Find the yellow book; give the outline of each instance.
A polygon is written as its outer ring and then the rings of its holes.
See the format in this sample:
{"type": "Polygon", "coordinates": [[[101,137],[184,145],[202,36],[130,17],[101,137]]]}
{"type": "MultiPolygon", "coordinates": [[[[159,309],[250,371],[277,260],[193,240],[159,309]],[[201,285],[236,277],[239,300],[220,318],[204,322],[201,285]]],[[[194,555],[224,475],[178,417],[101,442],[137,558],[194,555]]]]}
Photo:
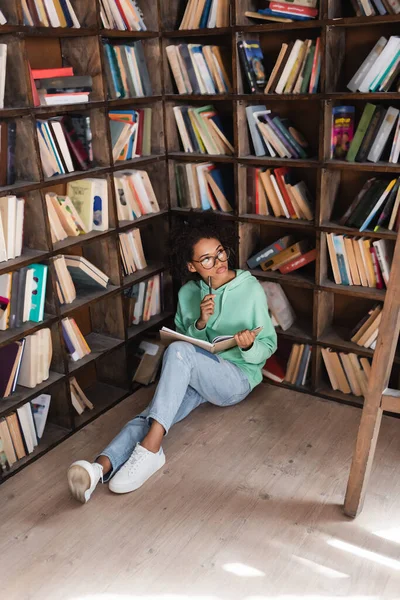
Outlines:
{"type": "Polygon", "coordinates": [[[47,16],[43,0],[36,0],[36,5],[40,20],[43,26],[48,27],[50,26],[47,16]]]}
{"type": "Polygon", "coordinates": [[[304,60],[304,57],[308,48],[309,40],[305,40],[301,48],[290,73],[286,84],[283,93],[287,94],[292,92],[304,60]]]}
{"type": "Polygon", "coordinates": [[[67,27],[67,23],[65,17],[65,16],[60,3],[59,0],[53,0],[53,3],[58,17],[60,22],[60,26],[64,28],[67,27]]]}
{"type": "Polygon", "coordinates": [[[197,121],[193,113],[193,109],[189,109],[188,111],[188,115],[195,135],[198,143],[199,144],[201,153],[206,153],[206,149],[201,136],[198,126],[197,121]]]}

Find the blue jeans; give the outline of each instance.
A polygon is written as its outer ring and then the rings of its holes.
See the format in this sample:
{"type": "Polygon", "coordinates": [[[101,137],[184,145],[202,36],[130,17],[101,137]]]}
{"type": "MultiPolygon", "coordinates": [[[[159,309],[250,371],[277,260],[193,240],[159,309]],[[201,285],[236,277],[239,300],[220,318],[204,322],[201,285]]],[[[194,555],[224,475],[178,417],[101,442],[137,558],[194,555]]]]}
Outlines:
{"type": "Polygon", "coordinates": [[[139,415],[127,423],[121,431],[100,455],[108,457],[112,465],[112,470],[104,477],[104,481],[108,481],[127,460],[133,451],[137,443],[142,441],[147,434],[153,420],[161,424],[167,434],[171,426],[185,418],[197,407],[205,402],[209,402],[218,406],[229,406],[239,403],[251,392],[250,384],[246,376],[237,366],[187,342],[174,342],[167,349],[164,355],[161,377],[152,401],[148,407],[139,415]]]}

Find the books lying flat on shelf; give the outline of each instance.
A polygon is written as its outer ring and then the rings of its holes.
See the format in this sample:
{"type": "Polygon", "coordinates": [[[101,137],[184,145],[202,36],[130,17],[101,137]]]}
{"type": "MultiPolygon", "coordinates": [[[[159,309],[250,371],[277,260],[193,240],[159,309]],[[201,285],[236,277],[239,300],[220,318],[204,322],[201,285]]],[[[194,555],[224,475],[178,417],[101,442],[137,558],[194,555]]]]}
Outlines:
{"type": "Polygon", "coordinates": [[[179,29],[184,30],[201,29],[206,28],[225,27],[229,27],[229,0],[187,0],[187,4],[179,29]]]}
{"type": "Polygon", "coordinates": [[[382,289],[388,284],[394,249],[394,242],[384,239],[374,240],[363,237],[356,238],[348,235],[338,235],[333,233],[326,235],[331,266],[335,283],[339,285],[355,285],[382,289]]]}
{"type": "Polygon", "coordinates": [[[69,381],[70,387],[71,402],[73,407],[79,415],[83,413],[86,409],[93,410],[94,406],[92,402],[88,398],[77,381],[75,377],[71,377],[69,381]]]}
{"type": "MultiPolygon", "coordinates": [[[[7,56],[7,44],[0,44],[0,109],[4,108],[4,100],[5,88],[6,78],[7,56]]],[[[1,23],[1,13],[0,15],[0,25],[1,23]]]]}
{"type": "Polygon", "coordinates": [[[232,88],[222,57],[221,48],[217,46],[196,44],[183,44],[166,46],[166,52],[168,60],[179,94],[217,94],[230,93],[232,88]]]}
{"type": "Polygon", "coordinates": [[[160,212],[160,208],[156,197],[147,171],[137,170],[132,170],[128,171],[122,171],[114,175],[114,182],[116,193],[117,209],[117,213],[119,221],[132,221],[139,218],[144,215],[160,212]]]}
{"type": "Polygon", "coordinates": [[[184,152],[191,153],[195,153],[221,155],[233,155],[234,149],[224,131],[223,125],[217,112],[212,105],[202,106],[203,107],[181,106],[175,106],[173,110],[182,145],[184,152]]]}
{"type": "Polygon", "coordinates": [[[17,271],[0,275],[0,296],[8,300],[7,306],[0,318],[0,330],[5,330],[20,327],[27,321],[40,322],[43,320],[45,303],[48,268],[46,265],[38,264],[32,264],[17,271]]]}
{"type": "Polygon", "coordinates": [[[274,169],[258,167],[248,167],[247,172],[247,181],[248,197],[254,199],[254,205],[251,206],[249,212],[265,216],[272,214],[276,217],[284,217],[290,219],[304,219],[310,221],[314,220],[314,200],[311,196],[306,184],[298,178],[293,170],[282,167],[274,169]]]}
{"type": "Polygon", "coordinates": [[[119,234],[119,243],[123,269],[125,275],[129,275],[137,271],[146,268],[147,264],[144,253],[141,238],[140,229],[136,228],[128,232],[119,234]]]}
{"type": "Polygon", "coordinates": [[[351,0],[352,5],[354,9],[356,16],[371,16],[391,14],[400,14],[400,0],[351,0]]]}
{"type": "Polygon", "coordinates": [[[382,314],[382,306],[378,304],[371,309],[356,326],[350,335],[351,335],[350,340],[360,346],[374,349],[376,345],[382,314]]]}
{"type": "Polygon", "coordinates": [[[152,108],[142,108],[135,110],[117,110],[109,112],[111,139],[114,162],[128,160],[141,156],[146,156],[151,154],[151,132],[152,112],[152,108]]]}
{"type": "Polygon", "coordinates": [[[89,147],[83,143],[81,138],[77,132],[77,128],[89,129],[87,137],[91,139],[90,122],[90,118],[83,115],[67,115],[62,117],[57,117],[47,120],[39,120],[36,122],[41,160],[45,176],[49,178],[55,175],[70,173],[77,170],[84,171],[90,167],[91,163],[89,147]]]}
{"type": "Polygon", "coordinates": [[[125,31],[146,31],[147,29],[143,19],[143,14],[135,0],[100,0],[100,13],[102,24],[105,29],[125,31]]]}
{"type": "Polygon", "coordinates": [[[264,93],[295,94],[312,94],[318,92],[321,68],[321,41],[318,37],[316,40],[311,39],[299,40],[289,43],[283,43],[276,61],[264,90],[264,93]]]}
{"type": "Polygon", "coordinates": [[[272,319],[273,323],[275,327],[281,327],[282,331],[287,331],[293,325],[296,320],[296,315],[293,308],[288,299],[282,287],[279,283],[263,281],[259,281],[263,288],[267,298],[268,306],[272,319]]]}
{"type": "MultiPolygon", "coordinates": [[[[162,342],[167,345],[176,341],[182,341],[190,343],[203,349],[213,354],[220,353],[237,346],[236,340],[233,335],[218,336],[213,339],[212,342],[208,342],[179,333],[166,327],[162,327],[160,331],[160,337],[162,342]]],[[[251,331],[257,334],[262,330],[262,327],[258,327],[251,331]]]]}
{"type": "Polygon", "coordinates": [[[128,323],[134,325],[138,325],[142,322],[147,322],[153,317],[160,314],[162,309],[163,272],[147,280],[134,285],[130,288],[124,289],[124,306],[128,323]]]}
{"type": "Polygon", "coordinates": [[[60,255],[53,258],[53,263],[55,268],[56,280],[56,289],[58,298],[61,304],[69,304],[74,301],[79,291],[85,292],[89,291],[100,290],[107,288],[109,278],[101,271],[86,259],[80,256],[68,255],[60,255]]]}
{"type": "Polygon", "coordinates": [[[23,238],[24,220],[25,200],[12,196],[4,196],[0,198],[0,263],[21,256],[22,252],[23,238]]]}
{"type": "Polygon", "coordinates": [[[251,138],[256,156],[265,156],[285,158],[299,158],[303,159],[307,158],[308,154],[307,150],[308,144],[304,137],[293,125],[287,118],[281,118],[263,105],[246,106],[246,116],[251,138]]]}
{"type": "Polygon", "coordinates": [[[87,103],[93,88],[93,82],[92,77],[87,75],[75,76],[72,67],[66,67],[58,69],[39,69],[31,70],[31,76],[33,97],[35,106],[45,105],[50,106],[65,104],[70,104],[87,103]]]}
{"type": "Polygon", "coordinates": [[[263,20],[267,20],[286,23],[296,21],[305,21],[317,18],[319,13],[318,7],[318,0],[295,0],[294,2],[291,0],[282,0],[276,1],[272,0],[268,0],[268,4],[266,8],[261,8],[256,11],[246,11],[245,15],[251,18],[263,20]]]}
{"type": "Polygon", "coordinates": [[[323,359],[329,378],[333,390],[338,390],[345,394],[352,394],[356,396],[365,396],[367,389],[371,366],[368,358],[358,356],[357,354],[351,353],[335,352],[330,348],[322,348],[321,350],[323,359]]]}
{"type": "Polygon", "coordinates": [[[16,181],[16,164],[15,166],[16,151],[17,133],[16,122],[12,120],[9,120],[0,122],[0,186],[13,185],[16,181]]]}
{"type": "Polygon", "coordinates": [[[43,328],[33,334],[26,337],[22,355],[22,359],[17,381],[18,385],[30,388],[34,388],[39,384],[48,379],[50,375],[50,368],[52,360],[53,350],[51,332],[50,328],[43,328]]]}
{"type": "Polygon", "coordinates": [[[375,45],[364,61],[347,86],[353,92],[385,92],[389,91],[394,87],[399,92],[400,59],[400,37],[392,36],[388,39],[382,36],[375,45]]]}
{"type": "Polygon", "coordinates": [[[80,24],[72,5],[71,0],[43,0],[39,1],[25,0],[21,0],[24,25],[35,27],[61,27],[80,28],[80,24]]]}
{"type": "Polygon", "coordinates": [[[181,164],[175,163],[175,175],[178,205],[182,208],[190,208],[206,210],[212,209],[218,211],[229,212],[233,211],[232,203],[233,193],[231,183],[225,171],[212,163],[183,163],[181,164]]]}
{"type": "Polygon", "coordinates": [[[133,42],[129,44],[120,44],[116,42],[104,41],[105,59],[105,69],[109,96],[113,99],[131,97],[140,97],[151,96],[153,93],[150,79],[146,64],[145,54],[143,45],[141,41],[133,42]]]}
{"type": "Polygon", "coordinates": [[[316,250],[310,247],[310,243],[307,239],[299,242],[294,242],[293,236],[285,236],[253,256],[248,259],[247,263],[250,269],[260,267],[265,271],[275,271],[279,270],[283,275],[299,269],[315,261],[316,259],[316,250]]]}
{"type": "Polygon", "coordinates": [[[237,43],[238,51],[242,68],[243,76],[247,85],[248,91],[251,93],[260,93],[264,90],[266,83],[264,64],[264,56],[259,41],[255,39],[241,39],[241,37],[237,43]]]}
{"type": "Polygon", "coordinates": [[[72,361],[76,362],[92,352],[80,330],[74,318],[64,318],[61,322],[64,341],[69,355],[72,361]]]}

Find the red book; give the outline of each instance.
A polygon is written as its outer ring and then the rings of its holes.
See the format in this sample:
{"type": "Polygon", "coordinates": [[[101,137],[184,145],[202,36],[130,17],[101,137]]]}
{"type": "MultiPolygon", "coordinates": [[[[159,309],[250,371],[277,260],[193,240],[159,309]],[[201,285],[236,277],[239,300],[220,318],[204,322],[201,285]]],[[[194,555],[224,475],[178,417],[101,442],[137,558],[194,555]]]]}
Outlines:
{"type": "Polygon", "coordinates": [[[268,358],[262,370],[263,375],[273,381],[281,383],[284,381],[286,373],[286,362],[280,357],[275,354],[268,358]]]}
{"type": "Polygon", "coordinates": [[[62,68],[42,69],[32,69],[32,76],[34,80],[39,79],[53,78],[62,77],[68,77],[74,75],[73,68],[71,67],[66,67],[62,68]]]}
{"type": "Polygon", "coordinates": [[[370,251],[372,258],[374,270],[377,282],[376,287],[378,289],[383,289],[384,287],[384,283],[380,267],[375,248],[371,245],[370,250],[370,251]]]}
{"type": "Polygon", "coordinates": [[[144,127],[144,110],[142,109],[135,109],[138,114],[138,130],[137,137],[136,152],[140,157],[142,154],[143,135],[144,127]]]}
{"type": "Polygon", "coordinates": [[[274,172],[278,186],[282,194],[284,201],[289,213],[291,218],[297,219],[297,215],[294,208],[289,195],[287,191],[284,179],[285,175],[289,173],[289,170],[286,168],[280,167],[282,168],[275,169],[274,172]]]}
{"type": "Polygon", "coordinates": [[[32,70],[29,64],[29,70],[31,83],[32,93],[34,106],[36,107],[40,106],[40,100],[38,92],[35,83],[32,70]]]}
{"type": "Polygon", "coordinates": [[[301,6],[294,4],[289,5],[273,1],[275,2],[270,2],[269,9],[273,11],[303,16],[306,16],[314,18],[318,16],[318,8],[310,8],[301,6]]]}
{"type": "Polygon", "coordinates": [[[298,269],[316,260],[316,249],[314,249],[304,254],[300,257],[292,260],[285,264],[279,268],[280,273],[284,274],[289,273],[298,269]]]}
{"type": "Polygon", "coordinates": [[[315,85],[315,82],[317,74],[317,69],[320,51],[320,43],[321,39],[319,36],[316,41],[316,47],[313,60],[312,72],[311,75],[309,87],[309,93],[312,93],[312,91],[315,85]]]}
{"type": "Polygon", "coordinates": [[[255,212],[256,214],[260,214],[259,193],[259,186],[261,185],[260,174],[261,169],[256,168],[255,171],[256,184],[255,187],[255,212]]]}
{"type": "Polygon", "coordinates": [[[120,0],[115,0],[116,3],[119,11],[124,22],[126,26],[128,31],[132,30],[131,29],[129,22],[125,14],[121,4],[120,0]]]}

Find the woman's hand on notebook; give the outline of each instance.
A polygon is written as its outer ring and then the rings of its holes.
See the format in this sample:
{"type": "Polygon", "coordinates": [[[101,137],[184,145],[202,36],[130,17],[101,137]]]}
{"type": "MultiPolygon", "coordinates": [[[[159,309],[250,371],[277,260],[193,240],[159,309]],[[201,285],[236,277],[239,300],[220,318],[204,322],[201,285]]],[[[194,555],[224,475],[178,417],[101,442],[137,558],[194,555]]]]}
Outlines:
{"type": "Polygon", "coordinates": [[[249,350],[252,346],[257,335],[258,331],[243,330],[239,332],[234,336],[238,346],[243,350],[249,350]]]}
{"type": "Polygon", "coordinates": [[[207,294],[203,299],[200,305],[200,317],[195,325],[199,329],[204,329],[210,317],[214,312],[215,304],[214,302],[215,294],[207,294]]]}

